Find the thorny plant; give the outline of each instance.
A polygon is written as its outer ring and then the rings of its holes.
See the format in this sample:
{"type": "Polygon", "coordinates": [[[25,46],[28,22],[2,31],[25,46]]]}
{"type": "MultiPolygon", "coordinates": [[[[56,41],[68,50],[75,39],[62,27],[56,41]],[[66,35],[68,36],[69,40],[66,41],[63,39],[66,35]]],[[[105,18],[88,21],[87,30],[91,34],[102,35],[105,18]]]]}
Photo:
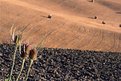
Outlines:
{"type": "MultiPolygon", "coordinates": [[[[28,79],[28,75],[29,77],[30,70],[32,66],[33,62],[37,60],[37,50],[38,49],[34,48],[30,50],[29,54],[30,62],[27,73],[25,79],[25,81],[29,80],[28,79]]],[[[41,41],[40,42],[37,47],[43,48],[42,47],[43,45],[45,40],[52,32],[48,33],[47,35],[43,36],[41,41]]]]}
{"type": "Polygon", "coordinates": [[[12,25],[11,30],[11,38],[15,45],[15,48],[13,56],[13,60],[10,73],[8,80],[9,81],[13,80],[12,79],[13,69],[14,68],[16,55],[17,49],[19,47],[21,40],[22,36],[20,34],[16,35],[15,34],[15,27],[14,30],[12,25]]]}
{"type": "Polygon", "coordinates": [[[21,74],[24,67],[25,60],[26,60],[29,55],[29,48],[30,48],[28,44],[23,44],[23,49],[21,51],[22,63],[21,68],[16,80],[17,81],[19,80],[21,74]]]}
{"type": "Polygon", "coordinates": [[[29,74],[31,67],[33,63],[33,61],[37,60],[37,52],[35,48],[33,49],[31,49],[29,54],[30,62],[30,63],[27,74],[26,73],[25,81],[29,80],[28,79],[29,74]]]}
{"type": "MultiPolygon", "coordinates": [[[[30,45],[28,44],[23,44],[23,48],[21,48],[22,46],[22,41],[21,43],[22,39],[22,35],[23,31],[21,34],[16,34],[15,30],[17,29],[13,27],[15,26],[13,25],[12,25],[10,33],[11,37],[11,43],[12,41],[15,45],[15,48],[12,60],[13,61],[12,64],[10,72],[8,79],[5,79],[5,81],[13,81],[13,75],[12,77],[14,67],[15,65],[15,61],[16,57],[17,49],[19,49],[19,53],[21,54],[22,62],[21,66],[20,71],[15,81],[19,81],[20,76],[24,67],[25,61],[29,56],[30,62],[27,73],[25,77],[25,81],[29,80],[28,79],[29,74],[33,63],[36,59],[37,61],[37,49],[35,48],[30,49],[30,45]]],[[[45,40],[52,32],[51,32],[46,35],[42,37],[42,39],[38,45],[38,47],[42,48],[42,46],[45,40]]],[[[26,25],[24,29],[27,27],[26,25]]]]}

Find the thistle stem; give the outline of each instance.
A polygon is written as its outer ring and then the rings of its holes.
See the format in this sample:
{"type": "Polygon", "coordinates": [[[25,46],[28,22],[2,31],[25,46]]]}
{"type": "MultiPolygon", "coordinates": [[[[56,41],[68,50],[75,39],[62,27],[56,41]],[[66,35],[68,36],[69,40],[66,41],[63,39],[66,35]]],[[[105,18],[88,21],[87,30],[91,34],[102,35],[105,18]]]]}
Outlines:
{"type": "Polygon", "coordinates": [[[24,67],[25,59],[23,59],[21,68],[16,80],[17,81],[18,81],[21,74],[24,67]]]}
{"type": "Polygon", "coordinates": [[[25,80],[26,81],[28,80],[29,73],[32,65],[33,64],[33,60],[31,59],[30,58],[30,63],[27,74],[25,80]]]}
{"type": "Polygon", "coordinates": [[[19,52],[21,56],[21,42],[19,45],[19,52]]]}
{"type": "Polygon", "coordinates": [[[12,65],[10,73],[9,80],[7,81],[11,81],[12,73],[13,75],[13,70],[15,63],[16,54],[18,46],[17,44],[15,47],[15,51],[14,52],[12,65]]]}

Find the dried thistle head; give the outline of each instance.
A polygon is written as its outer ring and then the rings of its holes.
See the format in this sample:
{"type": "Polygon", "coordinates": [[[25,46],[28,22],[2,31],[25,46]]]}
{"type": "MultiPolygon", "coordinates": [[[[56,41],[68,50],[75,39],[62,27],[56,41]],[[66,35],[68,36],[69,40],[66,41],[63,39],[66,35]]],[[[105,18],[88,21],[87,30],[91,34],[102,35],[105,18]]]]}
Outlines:
{"type": "Polygon", "coordinates": [[[21,57],[24,59],[26,59],[29,55],[30,46],[27,44],[23,44],[23,47],[21,51],[21,57]]]}
{"type": "Polygon", "coordinates": [[[18,34],[16,34],[17,32],[16,31],[16,27],[14,27],[14,23],[11,27],[10,32],[12,42],[14,42],[16,44],[20,44],[22,37],[22,32],[18,32],[18,34]]]}
{"type": "Polygon", "coordinates": [[[24,59],[26,59],[28,56],[29,55],[25,52],[21,54],[21,57],[24,59]]]}
{"type": "Polygon", "coordinates": [[[16,35],[15,35],[14,39],[14,43],[18,45],[19,44],[20,44],[22,37],[22,35],[20,34],[16,35]]]}
{"type": "Polygon", "coordinates": [[[35,60],[37,60],[37,50],[35,49],[31,49],[29,55],[30,59],[35,60]]]}

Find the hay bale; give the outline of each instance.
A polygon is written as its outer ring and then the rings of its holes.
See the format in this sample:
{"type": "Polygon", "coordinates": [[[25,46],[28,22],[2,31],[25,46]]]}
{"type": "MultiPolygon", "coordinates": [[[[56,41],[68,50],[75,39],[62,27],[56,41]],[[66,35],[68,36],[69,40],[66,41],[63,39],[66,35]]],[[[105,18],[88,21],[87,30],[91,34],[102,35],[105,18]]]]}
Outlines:
{"type": "Polygon", "coordinates": [[[51,19],[52,17],[52,15],[50,13],[47,18],[51,19]]]}
{"type": "Polygon", "coordinates": [[[119,24],[119,27],[121,27],[121,24],[119,24]]]}
{"type": "Polygon", "coordinates": [[[106,24],[103,20],[102,23],[102,24],[106,24]]]}

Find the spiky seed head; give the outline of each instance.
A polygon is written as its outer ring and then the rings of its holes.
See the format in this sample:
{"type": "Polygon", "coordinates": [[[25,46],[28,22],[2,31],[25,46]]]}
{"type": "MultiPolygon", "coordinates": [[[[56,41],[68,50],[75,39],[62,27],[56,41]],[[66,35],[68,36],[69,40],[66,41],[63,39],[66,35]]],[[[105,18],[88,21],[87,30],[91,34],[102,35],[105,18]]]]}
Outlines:
{"type": "Polygon", "coordinates": [[[29,55],[30,59],[35,60],[37,60],[37,50],[36,49],[32,49],[31,48],[30,53],[29,55]]]}
{"type": "Polygon", "coordinates": [[[29,55],[25,52],[21,54],[21,57],[24,59],[26,59],[28,56],[29,55]]]}
{"type": "Polygon", "coordinates": [[[13,41],[15,43],[17,43],[18,38],[16,34],[13,41]]]}
{"type": "Polygon", "coordinates": [[[24,60],[25,59],[29,56],[29,52],[30,48],[28,44],[24,44],[22,49],[21,52],[21,56],[24,60]]]}
{"type": "Polygon", "coordinates": [[[14,42],[16,44],[20,44],[21,38],[22,40],[22,35],[15,35],[14,42]]]}

